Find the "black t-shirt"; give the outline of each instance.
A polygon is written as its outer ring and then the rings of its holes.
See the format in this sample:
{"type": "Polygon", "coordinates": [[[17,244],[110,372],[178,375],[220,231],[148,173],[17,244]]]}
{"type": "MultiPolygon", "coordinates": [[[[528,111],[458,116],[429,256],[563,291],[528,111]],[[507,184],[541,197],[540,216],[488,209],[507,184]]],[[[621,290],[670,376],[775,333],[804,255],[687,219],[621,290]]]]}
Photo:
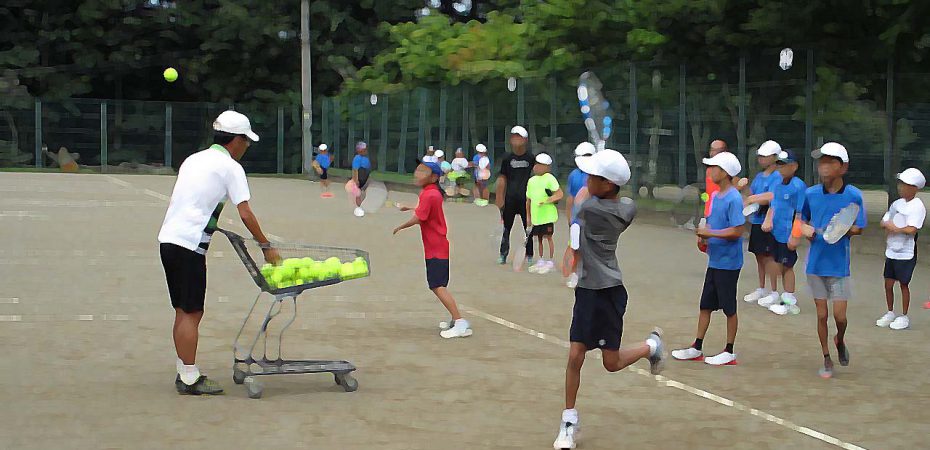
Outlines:
{"type": "Polygon", "coordinates": [[[532,169],[535,162],[535,157],[531,152],[527,151],[522,155],[517,155],[512,153],[508,153],[503,157],[499,174],[506,177],[506,201],[520,201],[525,202],[526,198],[526,191],[529,178],[532,176],[532,169]]]}

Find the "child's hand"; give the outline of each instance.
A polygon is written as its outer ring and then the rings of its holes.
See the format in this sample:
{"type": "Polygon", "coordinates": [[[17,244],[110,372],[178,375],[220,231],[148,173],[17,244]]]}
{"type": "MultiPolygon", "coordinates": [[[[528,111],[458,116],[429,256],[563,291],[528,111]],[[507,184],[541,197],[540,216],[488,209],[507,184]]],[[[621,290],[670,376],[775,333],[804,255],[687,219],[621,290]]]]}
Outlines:
{"type": "Polygon", "coordinates": [[[800,243],[800,239],[797,237],[791,236],[793,237],[790,237],[787,244],[787,248],[792,251],[796,250],[800,243]]]}
{"type": "Polygon", "coordinates": [[[400,227],[397,227],[393,229],[392,235],[396,235],[401,229],[400,227]]]}
{"type": "Polygon", "coordinates": [[[395,207],[399,210],[403,212],[410,211],[412,208],[408,206],[402,204],[398,202],[396,202],[395,205],[395,207]]]}
{"type": "Polygon", "coordinates": [[[815,231],[814,227],[808,224],[802,224],[801,228],[802,234],[805,237],[811,240],[814,238],[815,231]]]}

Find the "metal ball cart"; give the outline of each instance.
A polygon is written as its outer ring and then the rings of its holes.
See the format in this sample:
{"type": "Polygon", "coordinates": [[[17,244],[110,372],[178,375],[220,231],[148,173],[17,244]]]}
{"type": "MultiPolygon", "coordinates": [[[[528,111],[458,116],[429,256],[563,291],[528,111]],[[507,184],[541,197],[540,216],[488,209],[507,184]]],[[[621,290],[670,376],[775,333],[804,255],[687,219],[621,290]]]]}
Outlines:
{"type": "Polygon", "coordinates": [[[370,276],[370,264],[368,252],[356,249],[299,244],[274,244],[282,258],[296,259],[301,258],[337,258],[342,262],[365,260],[365,273],[355,273],[348,277],[338,272],[312,277],[297,284],[287,286],[273,285],[263,275],[250,250],[262,257],[260,245],[227,230],[217,229],[227,237],[260,290],[235,339],[234,346],[233,381],[237,384],[244,384],[249,397],[254,399],[261,398],[264,386],[255,377],[266,375],[321,373],[332,373],[336,383],[347,392],[358,390],[358,381],[350,374],[357,369],[352,363],[342,360],[295,360],[283,359],[282,352],[283,334],[297,318],[297,297],[306,290],[336,284],[344,281],[370,276]],[[271,294],[274,298],[261,323],[260,331],[249,341],[242,339],[244,331],[264,292],[271,294]],[[270,340],[272,346],[277,342],[277,348],[272,350],[278,356],[270,358],[268,350],[269,340],[268,332],[269,324],[281,313],[282,303],[288,300],[293,304],[293,313],[277,333],[273,333],[270,340]],[[261,356],[254,353],[261,340],[261,356]]]}

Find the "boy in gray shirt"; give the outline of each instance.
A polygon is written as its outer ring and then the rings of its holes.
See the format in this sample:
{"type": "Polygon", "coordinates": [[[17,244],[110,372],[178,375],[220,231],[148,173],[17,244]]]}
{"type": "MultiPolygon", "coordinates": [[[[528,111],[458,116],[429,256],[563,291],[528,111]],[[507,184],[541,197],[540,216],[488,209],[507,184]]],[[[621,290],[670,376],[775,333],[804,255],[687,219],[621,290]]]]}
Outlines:
{"type": "Polygon", "coordinates": [[[632,200],[618,197],[620,188],[630,180],[630,168],[624,157],[618,151],[604,150],[576,160],[577,167],[589,175],[587,185],[591,198],[584,203],[578,213],[577,222],[571,226],[571,247],[575,253],[575,261],[579,261],[579,280],[576,290],[570,334],[570,348],[566,374],[566,405],[562,415],[558,437],[553,444],[554,448],[575,448],[579,426],[579,419],[575,404],[580,381],[580,375],[587,351],[600,348],[604,367],[611,372],[616,372],[643,358],[649,359],[652,374],[659,374],[664,366],[665,352],[660,329],[656,328],[645,341],[628,348],[620,349],[624,315],[627,303],[627,292],[622,283],[622,276],[616,256],[617,244],[620,234],[628,228],[636,213],[636,207],[632,200]]]}

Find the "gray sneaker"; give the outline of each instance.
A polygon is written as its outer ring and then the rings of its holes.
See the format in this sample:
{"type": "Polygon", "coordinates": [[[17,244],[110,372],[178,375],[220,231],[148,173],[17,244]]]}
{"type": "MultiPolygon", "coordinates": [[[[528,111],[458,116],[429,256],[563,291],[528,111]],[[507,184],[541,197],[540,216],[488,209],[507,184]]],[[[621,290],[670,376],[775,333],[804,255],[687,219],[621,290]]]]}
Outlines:
{"type": "Polygon", "coordinates": [[[502,255],[498,257],[497,262],[499,265],[503,265],[506,264],[506,256],[502,255]]]}
{"type": "Polygon", "coordinates": [[[180,376],[178,375],[175,382],[177,393],[184,395],[219,395],[224,393],[223,389],[217,382],[208,379],[205,375],[201,375],[195,383],[191,385],[187,385],[181,381],[180,376]]]}
{"type": "Polygon", "coordinates": [[[850,357],[848,349],[845,342],[839,342],[836,338],[834,339],[838,354],[838,360],[841,366],[848,366],[850,357]]]}
{"type": "Polygon", "coordinates": [[[657,345],[655,353],[648,358],[650,363],[650,373],[654,375],[660,374],[664,368],[667,357],[664,343],[661,338],[662,332],[661,328],[656,327],[647,338],[656,341],[657,345]]]}

